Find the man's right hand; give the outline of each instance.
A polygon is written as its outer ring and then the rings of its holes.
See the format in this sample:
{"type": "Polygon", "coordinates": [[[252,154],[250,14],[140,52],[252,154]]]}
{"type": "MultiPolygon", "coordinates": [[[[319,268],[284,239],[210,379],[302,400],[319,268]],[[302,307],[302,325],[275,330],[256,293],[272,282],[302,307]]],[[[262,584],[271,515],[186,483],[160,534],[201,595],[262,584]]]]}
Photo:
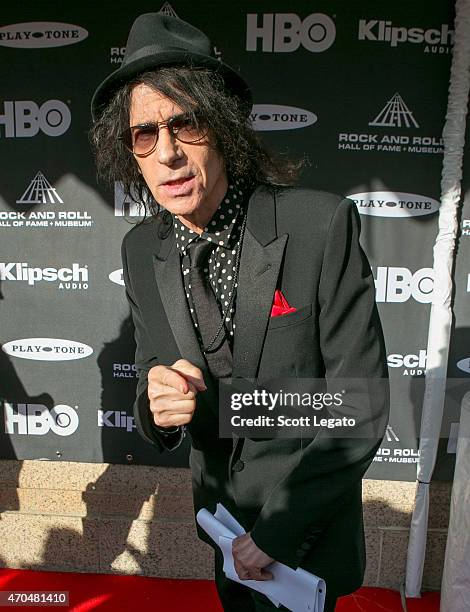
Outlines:
{"type": "Polygon", "coordinates": [[[184,359],[180,359],[171,366],[158,365],[151,368],[148,373],[148,395],[150,402],[150,408],[155,423],[158,427],[167,428],[188,424],[192,420],[196,405],[196,395],[198,391],[202,391],[206,389],[201,370],[184,359]]]}

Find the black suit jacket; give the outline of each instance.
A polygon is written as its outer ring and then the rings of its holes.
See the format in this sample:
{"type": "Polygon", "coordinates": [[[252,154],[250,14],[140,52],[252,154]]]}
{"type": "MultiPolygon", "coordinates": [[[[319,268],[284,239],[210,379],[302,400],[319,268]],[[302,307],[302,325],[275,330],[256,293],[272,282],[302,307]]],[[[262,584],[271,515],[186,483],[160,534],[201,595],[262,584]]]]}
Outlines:
{"type": "MultiPolygon", "coordinates": [[[[214,510],[219,500],[238,517],[262,551],[294,568],[300,566],[323,577],[336,594],[350,593],[361,585],[365,566],[365,553],[362,514],[361,481],[380,444],[388,419],[389,400],[388,387],[372,399],[377,436],[336,440],[327,430],[312,439],[219,439],[218,434],[218,382],[211,377],[199,347],[186,301],[173,227],[152,219],[133,228],[123,239],[122,253],[125,284],[136,331],[136,363],[140,374],[134,411],[137,429],[143,438],[160,450],[172,446],[153,429],[147,394],[147,371],[156,364],[170,365],[182,357],[201,368],[208,390],[197,394],[197,407],[189,428],[192,446],[190,455],[195,511],[204,506],[214,510]]],[[[354,203],[329,193],[292,187],[275,190],[259,185],[249,200],[246,230],[242,247],[236,304],[232,376],[264,380],[279,376],[305,378],[387,378],[386,352],[375,300],[374,280],[366,257],[359,244],[360,218],[354,203]],[[275,289],[279,288],[298,311],[279,317],[269,318],[275,289]]],[[[352,403],[347,412],[359,415],[372,407],[352,403]]]]}

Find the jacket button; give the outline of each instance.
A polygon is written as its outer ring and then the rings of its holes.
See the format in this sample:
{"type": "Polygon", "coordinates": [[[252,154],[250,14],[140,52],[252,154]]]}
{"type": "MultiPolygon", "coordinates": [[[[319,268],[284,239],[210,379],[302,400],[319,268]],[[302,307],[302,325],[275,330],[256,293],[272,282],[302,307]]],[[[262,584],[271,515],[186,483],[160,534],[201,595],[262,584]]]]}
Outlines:
{"type": "Polygon", "coordinates": [[[237,472],[241,472],[244,468],[245,465],[243,461],[241,460],[237,460],[232,467],[233,471],[237,472]]]}

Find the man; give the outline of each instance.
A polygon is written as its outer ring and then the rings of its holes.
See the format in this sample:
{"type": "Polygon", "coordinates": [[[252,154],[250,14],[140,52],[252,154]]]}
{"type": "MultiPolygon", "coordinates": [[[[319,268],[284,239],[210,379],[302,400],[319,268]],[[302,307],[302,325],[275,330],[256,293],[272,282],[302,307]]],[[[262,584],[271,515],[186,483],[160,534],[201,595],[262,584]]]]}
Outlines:
{"type": "MultiPolygon", "coordinates": [[[[361,586],[365,564],[360,481],[379,446],[387,422],[388,393],[374,397],[376,436],[342,440],[322,431],[316,438],[268,439],[219,437],[218,380],[225,378],[387,378],[384,342],[374,299],[374,283],[369,264],[359,244],[360,221],[353,203],[328,193],[285,186],[296,176],[295,163],[275,162],[262,147],[250,126],[251,93],[237,72],[211,56],[211,43],[203,33],[180,19],[160,14],[140,15],[131,29],[122,65],[99,86],[92,100],[94,123],[92,137],[101,174],[111,180],[121,180],[127,192],[148,203],[153,215],[127,233],[122,248],[124,278],[135,327],[139,380],[134,411],[139,434],[160,450],[177,448],[188,432],[191,439],[191,464],[195,511],[221,502],[240,521],[248,533],[233,542],[234,565],[241,580],[271,580],[270,565],[274,560],[313,572],[327,581],[326,611],[334,610],[337,597],[361,586]],[[276,316],[277,296],[284,314],[276,316]]],[[[215,577],[224,610],[245,612],[277,609],[264,596],[224,577],[220,552],[215,548],[215,577]]],[[[358,402],[348,405],[349,414],[362,415],[366,408],[358,402]]],[[[200,529],[199,536],[211,543],[200,529]]]]}

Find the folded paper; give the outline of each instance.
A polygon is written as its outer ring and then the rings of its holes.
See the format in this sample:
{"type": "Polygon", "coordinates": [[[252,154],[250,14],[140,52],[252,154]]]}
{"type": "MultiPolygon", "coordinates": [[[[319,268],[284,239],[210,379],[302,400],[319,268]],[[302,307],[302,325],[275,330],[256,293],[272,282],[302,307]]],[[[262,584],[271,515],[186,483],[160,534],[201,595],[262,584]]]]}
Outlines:
{"type": "Polygon", "coordinates": [[[226,509],[222,504],[217,504],[216,511],[213,515],[205,507],[197,513],[196,519],[199,524],[221,549],[224,558],[223,571],[228,578],[264,594],[277,608],[281,604],[293,612],[323,612],[326,593],[326,586],[324,580],[300,568],[294,569],[276,561],[268,566],[269,571],[273,574],[273,579],[265,581],[247,580],[241,580],[235,571],[232,550],[232,540],[237,537],[246,533],[244,529],[226,509]]]}

